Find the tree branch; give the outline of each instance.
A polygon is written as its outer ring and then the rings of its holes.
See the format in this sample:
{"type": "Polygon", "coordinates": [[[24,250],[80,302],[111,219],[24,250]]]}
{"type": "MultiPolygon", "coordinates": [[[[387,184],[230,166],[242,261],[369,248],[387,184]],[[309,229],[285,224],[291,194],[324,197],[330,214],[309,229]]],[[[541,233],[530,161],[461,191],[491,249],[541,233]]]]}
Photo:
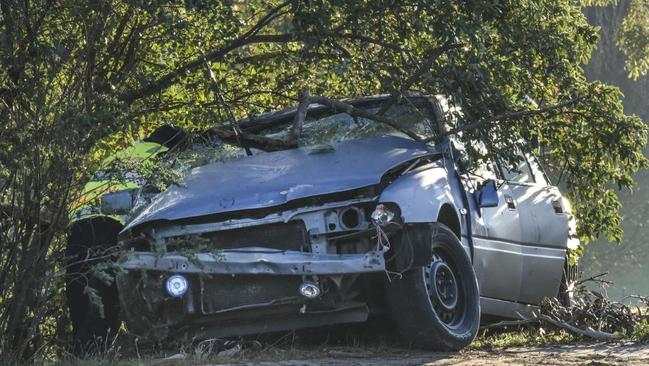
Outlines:
{"type": "Polygon", "coordinates": [[[584,100],[586,98],[582,96],[583,97],[576,97],[571,99],[554,105],[548,106],[533,110],[528,110],[508,112],[489,118],[484,119],[462,126],[453,129],[442,133],[438,136],[425,139],[426,143],[427,142],[437,138],[459,133],[460,132],[474,129],[486,124],[502,120],[511,119],[515,119],[527,117],[544,114],[576,104],[584,100]]]}
{"type": "Polygon", "coordinates": [[[427,56],[422,62],[414,73],[403,83],[401,88],[402,92],[409,90],[412,86],[414,84],[420,80],[423,75],[431,69],[433,62],[443,54],[448,51],[452,49],[458,48],[462,46],[462,44],[451,42],[453,41],[448,40],[441,46],[434,49],[429,52],[427,56]]]}
{"type": "Polygon", "coordinates": [[[292,126],[290,131],[288,141],[296,144],[300,137],[307,112],[308,107],[310,103],[310,94],[307,88],[303,93],[298,107],[296,112],[292,126]]]}
{"type": "Polygon", "coordinates": [[[289,0],[277,6],[270,11],[263,17],[249,30],[231,42],[215,49],[181,66],[152,82],[138,89],[120,95],[119,99],[124,102],[130,104],[137,100],[148,97],[158,92],[166,89],[178,81],[180,77],[201,67],[203,63],[220,59],[230,52],[242,46],[256,43],[279,42],[288,42],[295,39],[295,34],[261,35],[256,34],[266,25],[275,18],[281,9],[291,4],[292,0],[289,0]]]}
{"type": "Polygon", "coordinates": [[[389,49],[395,51],[402,51],[404,50],[400,45],[388,43],[380,40],[365,36],[356,34],[345,33],[339,32],[341,33],[334,32],[332,33],[326,33],[326,36],[335,38],[344,39],[352,41],[359,41],[380,46],[384,48],[389,49]]]}
{"type": "Polygon", "coordinates": [[[211,136],[215,136],[225,142],[243,147],[250,147],[265,151],[274,151],[290,149],[298,146],[296,144],[277,139],[269,138],[264,136],[246,133],[239,131],[238,135],[232,129],[224,129],[219,127],[215,127],[205,132],[206,135],[211,136]]]}
{"type": "Polygon", "coordinates": [[[588,329],[583,329],[559,320],[553,318],[544,314],[539,314],[526,319],[507,321],[503,321],[485,326],[481,327],[483,329],[499,328],[509,326],[517,326],[535,323],[546,322],[558,328],[563,329],[572,333],[603,341],[609,341],[619,339],[620,336],[605,332],[588,329]]]}
{"type": "Polygon", "coordinates": [[[318,103],[330,107],[330,108],[344,112],[352,116],[370,119],[387,125],[403,133],[417,141],[421,141],[421,138],[412,132],[399,126],[397,122],[389,118],[360,109],[346,103],[334,100],[321,96],[311,96],[309,99],[311,103],[318,103]]]}
{"type": "Polygon", "coordinates": [[[287,42],[293,39],[293,35],[267,35],[251,36],[247,38],[238,38],[231,43],[218,48],[181,66],[143,87],[123,94],[119,98],[120,100],[130,104],[137,100],[145,98],[166,89],[178,81],[180,77],[200,67],[204,62],[208,62],[220,59],[230,52],[242,46],[257,43],[280,42],[287,42]]]}

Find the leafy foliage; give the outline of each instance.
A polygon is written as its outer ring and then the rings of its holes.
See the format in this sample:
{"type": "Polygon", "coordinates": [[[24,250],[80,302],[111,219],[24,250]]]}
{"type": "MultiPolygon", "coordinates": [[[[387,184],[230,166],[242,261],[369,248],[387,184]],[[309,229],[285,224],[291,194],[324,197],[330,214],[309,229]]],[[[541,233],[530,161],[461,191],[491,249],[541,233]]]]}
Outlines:
{"type": "Polygon", "coordinates": [[[638,341],[645,342],[649,341],[649,322],[648,320],[644,320],[639,322],[634,326],[632,333],[632,337],[633,339],[638,341]]]}
{"type": "Polygon", "coordinates": [[[408,91],[450,95],[464,110],[451,127],[469,141],[485,141],[487,153],[467,145],[478,160],[494,157],[512,160],[514,147],[538,139],[545,161],[564,172],[579,222],[579,235],[587,241],[603,233],[616,240],[621,239],[619,203],[613,187],[631,187],[633,173],[648,164],[640,152],[646,141],[646,127],[637,117],[624,115],[618,90],[602,83],[587,83],[581,68],[597,42],[596,30],[587,24],[578,3],[567,0],[466,2],[411,0],[342,1],[338,0],[241,1],[115,0],[85,1],[59,0],[2,0],[0,4],[0,235],[0,346],[22,358],[38,357],[54,332],[65,333],[65,324],[53,324],[45,320],[61,318],[62,286],[67,207],[106,156],[165,122],[198,130],[296,103],[303,90],[335,98],[388,92],[400,99],[408,91]]]}
{"type": "Polygon", "coordinates": [[[617,43],[620,49],[626,56],[625,67],[630,78],[635,80],[646,74],[649,69],[649,2],[645,0],[581,0],[581,5],[589,7],[614,6],[621,6],[626,11],[618,32],[617,43]]]}
{"type": "Polygon", "coordinates": [[[634,0],[629,2],[627,13],[623,21],[618,42],[620,48],[626,54],[627,58],[625,66],[631,79],[637,79],[641,76],[646,74],[649,69],[649,3],[645,0],[634,0]]]}

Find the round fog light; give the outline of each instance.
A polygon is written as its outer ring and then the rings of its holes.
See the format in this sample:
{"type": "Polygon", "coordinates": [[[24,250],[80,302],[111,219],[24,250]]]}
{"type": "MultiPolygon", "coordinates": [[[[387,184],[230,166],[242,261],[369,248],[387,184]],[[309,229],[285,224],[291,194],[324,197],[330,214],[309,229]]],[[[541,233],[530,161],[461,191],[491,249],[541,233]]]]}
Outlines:
{"type": "Polygon", "coordinates": [[[189,282],[184,276],[180,275],[173,275],[167,279],[166,284],[166,290],[167,294],[173,297],[179,298],[185,295],[187,291],[189,286],[189,282]]]}
{"type": "Polygon", "coordinates": [[[314,299],[320,296],[321,291],[318,285],[318,284],[308,281],[306,282],[305,282],[300,285],[299,292],[305,297],[309,299],[314,299]]]}

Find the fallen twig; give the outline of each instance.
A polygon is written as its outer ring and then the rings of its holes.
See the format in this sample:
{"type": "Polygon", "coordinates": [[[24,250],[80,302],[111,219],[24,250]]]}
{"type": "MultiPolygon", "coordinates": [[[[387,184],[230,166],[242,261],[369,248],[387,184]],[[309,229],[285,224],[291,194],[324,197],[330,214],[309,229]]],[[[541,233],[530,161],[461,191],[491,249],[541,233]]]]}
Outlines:
{"type": "Polygon", "coordinates": [[[540,320],[537,318],[527,318],[529,319],[509,320],[502,321],[495,323],[489,324],[479,327],[484,330],[489,329],[501,328],[510,327],[514,327],[523,325],[527,325],[533,323],[539,323],[540,320]]]}
{"type": "Polygon", "coordinates": [[[481,327],[481,329],[486,329],[501,328],[511,326],[518,326],[536,323],[546,322],[558,328],[563,329],[572,333],[603,341],[609,341],[621,338],[620,336],[606,332],[589,329],[583,329],[565,322],[554,319],[551,317],[544,314],[540,314],[532,317],[524,319],[503,321],[481,327]]]}
{"type": "Polygon", "coordinates": [[[600,274],[575,282],[575,286],[580,285],[587,282],[598,282],[604,284],[610,285],[614,283],[613,282],[603,279],[600,278],[608,275],[608,271],[600,274]]]}
{"type": "Polygon", "coordinates": [[[559,321],[548,316],[543,314],[540,314],[536,316],[539,319],[551,324],[555,326],[576,334],[582,335],[593,339],[605,341],[609,341],[619,339],[622,337],[620,336],[602,331],[598,331],[590,329],[583,329],[572,325],[565,322],[559,321]]]}

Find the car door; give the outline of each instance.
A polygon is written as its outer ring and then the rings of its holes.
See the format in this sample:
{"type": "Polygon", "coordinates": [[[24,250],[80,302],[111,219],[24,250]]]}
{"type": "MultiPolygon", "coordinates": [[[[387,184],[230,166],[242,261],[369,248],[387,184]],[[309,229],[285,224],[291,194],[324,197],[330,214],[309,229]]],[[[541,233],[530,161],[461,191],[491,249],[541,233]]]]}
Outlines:
{"type": "Polygon", "coordinates": [[[503,242],[499,249],[507,248],[503,255],[503,260],[512,270],[511,275],[518,278],[513,282],[519,286],[515,299],[519,302],[531,304],[540,304],[544,297],[553,297],[558,294],[565,258],[569,227],[568,214],[563,212],[561,196],[557,188],[550,185],[536,162],[528,155],[519,154],[520,159],[513,168],[499,162],[501,175],[513,200],[518,215],[521,235],[518,239],[510,242],[503,242]]]}
{"type": "Polygon", "coordinates": [[[517,301],[522,284],[520,276],[511,274],[520,272],[522,266],[519,256],[515,254],[517,250],[509,243],[521,242],[523,235],[521,229],[519,213],[508,185],[497,174],[497,166],[491,163],[479,164],[479,166],[466,174],[464,181],[466,191],[475,194],[479,187],[487,181],[492,180],[496,182],[498,202],[495,207],[478,207],[477,201],[470,202],[472,216],[472,234],[474,253],[474,268],[479,286],[481,297],[503,300],[517,301]]]}

